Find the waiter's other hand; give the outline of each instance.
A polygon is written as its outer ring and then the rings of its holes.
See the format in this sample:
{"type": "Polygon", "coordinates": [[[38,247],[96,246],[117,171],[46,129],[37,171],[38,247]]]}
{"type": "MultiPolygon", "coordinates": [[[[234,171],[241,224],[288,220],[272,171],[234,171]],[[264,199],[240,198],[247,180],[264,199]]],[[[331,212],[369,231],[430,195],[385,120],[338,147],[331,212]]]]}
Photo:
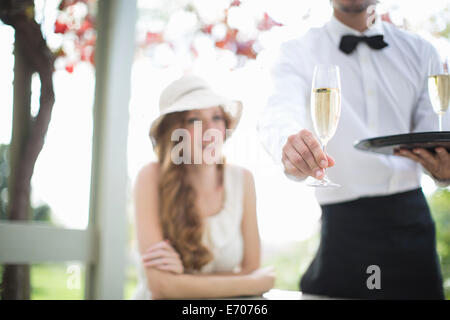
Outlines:
{"type": "Polygon", "coordinates": [[[335,163],[333,158],[325,155],[319,142],[310,131],[304,129],[299,132],[288,137],[287,141],[283,148],[282,161],[285,169],[284,173],[293,176],[299,179],[304,179],[309,176],[320,179],[324,178],[324,169],[328,167],[332,167],[335,163]]]}
{"type": "Polygon", "coordinates": [[[420,163],[429,173],[439,180],[446,180],[450,179],[450,156],[446,149],[441,147],[435,149],[437,155],[434,155],[428,151],[422,148],[416,148],[411,151],[410,150],[402,149],[394,152],[394,156],[395,155],[406,157],[420,163]]]}

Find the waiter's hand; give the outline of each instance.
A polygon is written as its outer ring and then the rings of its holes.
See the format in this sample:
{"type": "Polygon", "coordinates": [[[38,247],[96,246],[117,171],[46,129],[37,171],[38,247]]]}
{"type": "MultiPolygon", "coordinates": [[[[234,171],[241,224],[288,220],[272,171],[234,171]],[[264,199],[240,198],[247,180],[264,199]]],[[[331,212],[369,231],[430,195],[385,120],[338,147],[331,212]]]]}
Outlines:
{"type": "Polygon", "coordinates": [[[450,179],[450,156],[446,149],[441,147],[435,148],[436,154],[434,155],[426,150],[422,148],[416,148],[411,151],[410,150],[402,149],[393,153],[396,155],[406,157],[420,163],[429,173],[439,180],[446,180],[450,179]]]}
{"type": "Polygon", "coordinates": [[[310,131],[304,129],[299,132],[288,137],[287,141],[283,148],[282,160],[285,170],[284,172],[299,179],[304,179],[309,176],[316,177],[314,178],[322,179],[324,175],[324,168],[331,167],[335,164],[334,159],[325,155],[318,140],[313,135],[310,131]]]}

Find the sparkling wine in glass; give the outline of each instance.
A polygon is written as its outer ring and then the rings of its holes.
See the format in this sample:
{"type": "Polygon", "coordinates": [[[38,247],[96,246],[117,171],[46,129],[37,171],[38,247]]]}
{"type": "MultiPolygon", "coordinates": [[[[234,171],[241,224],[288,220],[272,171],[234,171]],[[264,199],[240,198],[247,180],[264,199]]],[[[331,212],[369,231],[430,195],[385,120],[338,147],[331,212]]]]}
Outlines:
{"type": "Polygon", "coordinates": [[[450,101],[450,86],[449,61],[448,57],[446,57],[441,60],[437,58],[432,59],[429,64],[428,81],[428,91],[431,102],[434,110],[437,114],[439,118],[439,131],[443,131],[443,116],[449,107],[450,101]]]}
{"type": "MultiPolygon", "coordinates": [[[[311,98],[311,113],[315,131],[322,145],[325,154],[325,148],[330,139],[334,136],[339,121],[341,109],[341,92],[339,67],[335,65],[317,65],[314,70],[311,98]]],[[[321,180],[309,177],[306,185],[316,187],[339,187],[340,185],[333,182],[328,178],[325,171],[324,177],[321,180]]]]}

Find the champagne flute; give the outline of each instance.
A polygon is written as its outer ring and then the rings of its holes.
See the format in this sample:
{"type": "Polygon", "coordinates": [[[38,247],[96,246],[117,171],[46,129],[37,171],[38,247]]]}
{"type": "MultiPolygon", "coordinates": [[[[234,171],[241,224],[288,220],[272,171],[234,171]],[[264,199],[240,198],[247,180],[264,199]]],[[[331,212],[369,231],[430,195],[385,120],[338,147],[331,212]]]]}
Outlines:
{"type": "MultiPolygon", "coordinates": [[[[341,108],[341,95],[340,74],[339,67],[335,65],[317,65],[314,70],[311,99],[311,113],[315,131],[323,147],[323,151],[325,154],[325,148],[330,139],[334,136],[340,116],[341,108]]],[[[309,177],[306,185],[316,187],[340,187],[340,185],[333,182],[328,178],[325,171],[324,177],[321,180],[309,177]]]]}
{"type": "Polygon", "coordinates": [[[439,120],[439,131],[443,131],[443,116],[449,107],[450,101],[450,83],[449,64],[449,60],[447,56],[442,59],[440,59],[436,57],[436,58],[430,60],[429,64],[428,77],[428,91],[429,95],[434,111],[438,114],[439,120]]]}

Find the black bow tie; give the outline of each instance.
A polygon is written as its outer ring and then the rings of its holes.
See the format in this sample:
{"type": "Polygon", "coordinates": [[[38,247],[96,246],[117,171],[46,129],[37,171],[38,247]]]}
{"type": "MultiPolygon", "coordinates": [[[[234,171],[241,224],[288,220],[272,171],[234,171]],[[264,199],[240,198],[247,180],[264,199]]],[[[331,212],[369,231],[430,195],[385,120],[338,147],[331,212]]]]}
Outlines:
{"type": "Polygon", "coordinates": [[[363,41],[367,43],[370,48],[374,49],[378,49],[376,50],[383,49],[389,45],[383,40],[383,35],[377,35],[368,37],[364,36],[344,35],[341,39],[339,47],[340,50],[347,54],[349,54],[354,51],[359,42],[363,41]]]}

